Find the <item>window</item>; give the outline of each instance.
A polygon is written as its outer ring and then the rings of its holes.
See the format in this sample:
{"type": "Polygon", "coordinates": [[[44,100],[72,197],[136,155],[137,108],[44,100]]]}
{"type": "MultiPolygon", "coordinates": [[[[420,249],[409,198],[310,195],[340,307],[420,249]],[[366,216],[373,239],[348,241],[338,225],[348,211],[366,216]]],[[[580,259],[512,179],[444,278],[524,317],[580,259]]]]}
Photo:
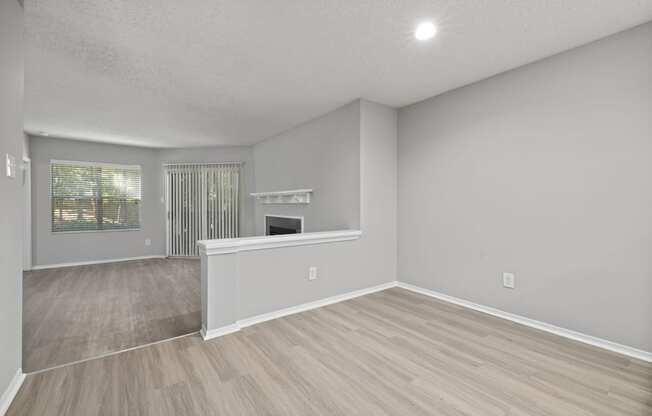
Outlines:
{"type": "Polygon", "coordinates": [[[132,230],[140,228],[141,181],[141,166],[129,166],[82,162],[50,161],[51,179],[50,184],[52,232],[106,231],[111,230],[132,230]]]}

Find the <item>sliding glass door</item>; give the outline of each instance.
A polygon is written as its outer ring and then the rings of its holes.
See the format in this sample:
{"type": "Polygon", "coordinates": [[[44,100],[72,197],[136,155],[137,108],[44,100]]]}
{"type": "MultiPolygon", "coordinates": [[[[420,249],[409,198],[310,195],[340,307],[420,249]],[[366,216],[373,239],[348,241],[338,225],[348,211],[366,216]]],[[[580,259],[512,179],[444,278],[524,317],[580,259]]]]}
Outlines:
{"type": "Polygon", "coordinates": [[[167,220],[167,256],[199,256],[196,241],[208,239],[234,238],[239,236],[239,186],[240,164],[170,164],[165,166],[165,177],[167,220]]]}

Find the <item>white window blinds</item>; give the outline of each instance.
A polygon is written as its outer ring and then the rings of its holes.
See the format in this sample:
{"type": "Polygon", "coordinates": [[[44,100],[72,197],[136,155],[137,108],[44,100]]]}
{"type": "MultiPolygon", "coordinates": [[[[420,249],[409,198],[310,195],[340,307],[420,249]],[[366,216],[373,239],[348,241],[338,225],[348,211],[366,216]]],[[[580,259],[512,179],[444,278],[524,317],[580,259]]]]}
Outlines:
{"type": "Polygon", "coordinates": [[[219,164],[167,164],[166,169],[166,196],[168,216],[167,243],[167,253],[171,256],[199,256],[197,241],[207,239],[232,238],[239,236],[239,199],[240,163],[221,163],[219,164]]]}
{"type": "Polygon", "coordinates": [[[107,230],[131,230],[140,228],[141,180],[141,171],[140,166],[117,165],[86,162],[50,161],[51,178],[50,185],[52,232],[102,231],[107,230]]]}

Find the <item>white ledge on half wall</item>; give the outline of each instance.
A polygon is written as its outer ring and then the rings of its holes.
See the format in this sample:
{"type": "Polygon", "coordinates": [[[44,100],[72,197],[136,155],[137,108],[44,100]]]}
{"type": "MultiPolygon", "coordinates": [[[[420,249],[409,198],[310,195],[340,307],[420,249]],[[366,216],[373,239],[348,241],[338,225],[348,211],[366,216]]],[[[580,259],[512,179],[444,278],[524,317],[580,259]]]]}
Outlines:
{"type": "Polygon", "coordinates": [[[202,240],[197,243],[201,255],[214,255],[234,253],[244,251],[256,250],[295,246],[306,245],[311,245],[336,242],[359,239],[362,233],[360,230],[340,230],[336,231],[331,231],[278,235],[209,240],[202,240]]]}
{"type": "Polygon", "coordinates": [[[252,193],[249,194],[265,204],[306,204],[310,203],[311,195],[313,191],[312,189],[300,189],[296,190],[279,191],[267,192],[252,193]]]}

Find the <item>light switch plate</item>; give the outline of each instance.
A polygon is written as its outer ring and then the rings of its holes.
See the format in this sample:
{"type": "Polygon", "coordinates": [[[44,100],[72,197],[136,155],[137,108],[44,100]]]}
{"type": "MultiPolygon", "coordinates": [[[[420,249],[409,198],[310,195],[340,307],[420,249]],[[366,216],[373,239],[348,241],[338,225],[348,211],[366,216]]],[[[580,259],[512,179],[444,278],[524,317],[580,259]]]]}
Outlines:
{"type": "Polygon", "coordinates": [[[16,177],[16,160],[14,156],[9,154],[6,154],[6,176],[12,179],[16,177]]]}

